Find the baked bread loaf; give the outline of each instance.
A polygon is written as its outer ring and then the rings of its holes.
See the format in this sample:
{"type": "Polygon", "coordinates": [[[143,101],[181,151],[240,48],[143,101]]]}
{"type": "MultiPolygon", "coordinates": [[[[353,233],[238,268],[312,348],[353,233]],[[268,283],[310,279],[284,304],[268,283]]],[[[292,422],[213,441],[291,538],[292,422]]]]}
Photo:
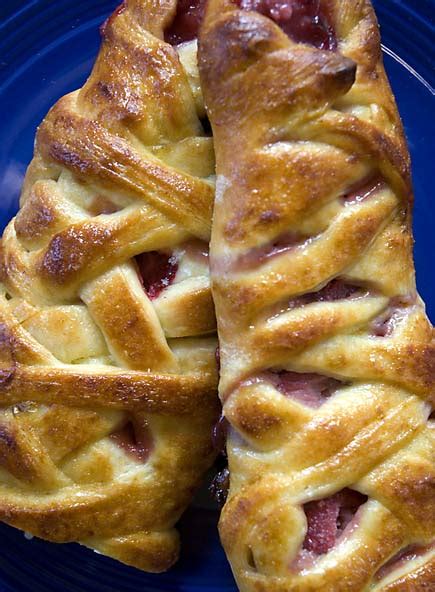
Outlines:
{"type": "Polygon", "coordinates": [[[241,592],[365,591],[402,592],[435,590],[435,422],[429,419],[435,396],[435,335],[416,290],[412,252],[411,209],[412,195],[408,152],[396,106],[383,68],[377,21],[369,0],[280,2],[241,0],[242,10],[229,0],[210,0],[199,41],[199,64],[202,88],[215,142],[217,183],[210,255],[212,286],[218,322],[221,367],[220,394],[229,426],[227,447],[230,473],[230,493],[220,521],[220,534],[241,592]]]}
{"type": "Polygon", "coordinates": [[[62,98],[47,116],[37,132],[34,158],[26,174],[19,213],[3,233],[1,258],[0,491],[0,520],[37,536],[56,542],[76,541],[140,569],[161,572],[177,559],[179,541],[174,525],[191,498],[196,485],[215,457],[210,438],[218,410],[215,352],[215,322],[208,277],[207,247],[214,194],[214,166],[212,142],[199,121],[203,115],[194,60],[196,41],[177,50],[163,40],[164,31],[175,15],[175,1],[127,0],[102,27],[102,47],[91,76],[82,89],[62,98]]]}

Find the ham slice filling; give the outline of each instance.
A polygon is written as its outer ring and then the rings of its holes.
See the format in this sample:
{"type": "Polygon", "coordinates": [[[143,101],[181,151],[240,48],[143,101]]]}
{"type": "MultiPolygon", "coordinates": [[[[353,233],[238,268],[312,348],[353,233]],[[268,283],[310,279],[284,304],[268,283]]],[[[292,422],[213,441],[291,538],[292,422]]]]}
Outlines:
{"type": "Polygon", "coordinates": [[[151,300],[157,298],[164,289],[171,285],[175,278],[178,268],[178,263],[177,259],[173,254],[169,254],[157,251],[153,251],[139,254],[136,259],[139,271],[139,275],[144,289],[151,300]]]}

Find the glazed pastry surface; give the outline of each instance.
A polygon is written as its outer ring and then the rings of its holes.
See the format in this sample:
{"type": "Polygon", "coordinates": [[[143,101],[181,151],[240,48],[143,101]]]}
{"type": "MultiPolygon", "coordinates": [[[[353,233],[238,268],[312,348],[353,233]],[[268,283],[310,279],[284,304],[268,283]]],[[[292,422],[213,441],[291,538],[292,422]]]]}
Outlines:
{"type": "Polygon", "coordinates": [[[241,592],[371,591],[396,592],[435,590],[435,423],[431,417],[435,392],[435,335],[416,290],[412,251],[410,162],[401,122],[383,67],[377,21],[369,0],[281,3],[241,1],[242,8],[228,0],[210,0],[199,39],[199,65],[203,94],[215,141],[217,183],[210,255],[220,346],[220,395],[228,423],[230,490],[220,523],[220,534],[241,592]]]}
{"type": "Polygon", "coordinates": [[[21,209],[3,233],[1,256],[0,519],[31,534],[56,542],[76,541],[143,570],[160,571],[167,569],[177,559],[179,543],[175,524],[214,457],[210,433],[218,415],[215,325],[208,275],[208,243],[214,191],[214,158],[211,138],[206,135],[199,119],[203,116],[196,64],[196,41],[174,48],[164,41],[164,31],[175,15],[175,1],[127,0],[102,27],[102,46],[91,76],[82,89],[59,100],[38,129],[33,160],[28,169],[21,198],[21,209]]]}

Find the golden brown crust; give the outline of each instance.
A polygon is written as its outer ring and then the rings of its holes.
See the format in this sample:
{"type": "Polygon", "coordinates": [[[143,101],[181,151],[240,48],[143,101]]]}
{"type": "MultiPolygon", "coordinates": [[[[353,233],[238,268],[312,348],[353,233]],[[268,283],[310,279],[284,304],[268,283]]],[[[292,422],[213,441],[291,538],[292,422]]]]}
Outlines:
{"type": "Polygon", "coordinates": [[[213,194],[213,146],[202,130],[196,98],[178,52],[163,41],[163,28],[175,12],[175,1],[127,0],[104,25],[102,47],[91,76],[83,88],[59,100],[38,129],[34,158],[25,177],[20,211],[4,232],[1,250],[0,345],[0,519],[37,536],[58,542],[77,541],[140,569],[161,572],[177,559],[179,542],[174,526],[202,475],[214,458],[210,432],[217,415],[214,322],[207,267],[196,263],[187,246],[194,240],[209,238],[213,194]],[[152,250],[180,251],[179,270],[169,291],[150,301],[142,285],[133,256],[152,250]]]}
{"type": "Polygon", "coordinates": [[[229,0],[211,0],[200,37],[199,62],[203,93],[215,140],[217,183],[211,247],[212,285],[218,320],[221,366],[220,395],[231,426],[227,445],[231,479],[229,497],[220,520],[220,534],[241,592],[266,592],[430,590],[433,585],[433,541],[435,509],[434,428],[428,419],[435,389],[435,335],[415,288],[410,217],[411,189],[408,154],[400,120],[382,64],[377,22],[369,0],[326,1],[338,41],[338,51],[325,51],[291,41],[271,20],[256,13],[240,10],[229,0]],[[369,496],[351,530],[332,547],[301,567],[308,522],[302,505],[331,496],[348,487],[369,496]],[[314,407],[281,388],[277,376],[289,374],[309,378],[312,374],[341,382],[314,407]],[[396,564],[388,575],[376,575],[390,558],[409,544],[425,548],[418,556],[396,564]],[[345,295],[350,286],[358,295],[345,295]]]}

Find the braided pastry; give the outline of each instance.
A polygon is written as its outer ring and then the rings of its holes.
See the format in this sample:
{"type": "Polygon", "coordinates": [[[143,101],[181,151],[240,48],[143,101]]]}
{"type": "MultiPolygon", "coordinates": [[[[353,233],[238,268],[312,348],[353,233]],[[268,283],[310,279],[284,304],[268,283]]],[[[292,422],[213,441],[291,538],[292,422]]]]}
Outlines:
{"type": "Polygon", "coordinates": [[[163,40],[163,31],[175,14],[175,1],[127,0],[103,26],[103,44],[91,76],[82,89],[62,98],[48,115],[38,130],[34,158],[26,175],[19,213],[3,233],[1,258],[0,491],[0,519],[37,536],[57,542],[76,541],[141,569],[161,572],[176,560],[179,542],[174,526],[202,475],[214,459],[211,434],[218,411],[214,313],[208,278],[207,246],[214,193],[213,183],[214,163],[212,139],[205,134],[199,119],[204,115],[195,63],[196,42],[181,46],[179,53],[163,40]]]}
{"type": "Polygon", "coordinates": [[[214,135],[217,173],[216,199],[211,246],[212,289],[217,311],[221,366],[220,394],[228,422],[229,496],[220,521],[221,537],[241,592],[352,591],[368,590],[388,592],[435,590],[435,421],[428,420],[435,393],[435,336],[415,287],[410,216],[411,189],[408,153],[395,103],[383,69],[376,18],[369,0],[275,3],[268,0],[241,0],[242,11],[229,0],[210,0],[200,37],[199,65],[203,94],[214,135]]]}

